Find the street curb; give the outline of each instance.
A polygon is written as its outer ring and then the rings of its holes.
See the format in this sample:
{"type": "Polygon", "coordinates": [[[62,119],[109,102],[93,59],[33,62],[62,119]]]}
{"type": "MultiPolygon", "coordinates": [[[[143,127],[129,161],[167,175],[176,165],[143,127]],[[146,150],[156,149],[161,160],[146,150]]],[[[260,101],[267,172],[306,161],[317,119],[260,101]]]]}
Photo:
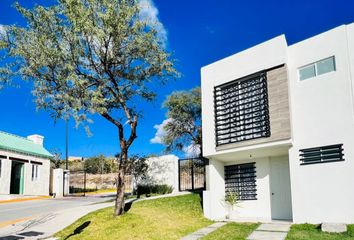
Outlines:
{"type": "Polygon", "coordinates": [[[21,198],[6,200],[0,200],[0,204],[10,203],[19,202],[29,201],[36,200],[41,200],[51,198],[50,196],[38,196],[40,197],[35,197],[21,198]]]}

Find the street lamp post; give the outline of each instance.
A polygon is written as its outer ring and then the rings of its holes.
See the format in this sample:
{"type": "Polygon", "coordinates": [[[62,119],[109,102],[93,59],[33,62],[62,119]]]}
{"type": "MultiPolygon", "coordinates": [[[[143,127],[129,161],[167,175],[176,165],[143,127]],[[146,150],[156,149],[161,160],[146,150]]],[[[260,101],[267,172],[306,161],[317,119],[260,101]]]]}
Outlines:
{"type": "Polygon", "coordinates": [[[66,170],[68,170],[68,120],[66,120],[66,170]]]}

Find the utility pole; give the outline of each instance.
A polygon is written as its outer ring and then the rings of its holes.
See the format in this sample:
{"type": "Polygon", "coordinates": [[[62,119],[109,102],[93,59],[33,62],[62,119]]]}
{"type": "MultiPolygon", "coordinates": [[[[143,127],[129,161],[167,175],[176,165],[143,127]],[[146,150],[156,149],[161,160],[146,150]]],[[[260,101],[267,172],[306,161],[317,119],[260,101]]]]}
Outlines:
{"type": "Polygon", "coordinates": [[[66,121],[66,170],[68,170],[68,118],[66,121]]]}

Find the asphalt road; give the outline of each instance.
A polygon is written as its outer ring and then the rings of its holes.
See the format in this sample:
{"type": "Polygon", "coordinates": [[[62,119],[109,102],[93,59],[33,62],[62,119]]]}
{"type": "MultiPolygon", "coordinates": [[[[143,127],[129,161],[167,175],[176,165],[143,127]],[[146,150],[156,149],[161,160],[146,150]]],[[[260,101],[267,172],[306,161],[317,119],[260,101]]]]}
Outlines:
{"type": "Polygon", "coordinates": [[[88,205],[106,201],[113,198],[113,194],[105,194],[107,195],[102,195],[82,197],[71,197],[52,199],[36,200],[20,202],[8,203],[4,203],[0,204],[0,229],[2,225],[6,225],[11,222],[21,221],[23,219],[30,219],[38,217],[40,215],[47,214],[60,211],[82,206],[86,206],[88,205]]]}

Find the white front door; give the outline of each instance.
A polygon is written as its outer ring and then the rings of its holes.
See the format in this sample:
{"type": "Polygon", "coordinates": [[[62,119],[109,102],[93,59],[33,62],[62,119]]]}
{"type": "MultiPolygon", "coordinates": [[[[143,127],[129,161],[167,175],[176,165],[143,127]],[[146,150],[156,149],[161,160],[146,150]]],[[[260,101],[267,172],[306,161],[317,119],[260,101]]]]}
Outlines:
{"type": "Polygon", "coordinates": [[[270,159],[270,179],[271,201],[271,209],[272,219],[287,220],[291,220],[292,218],[291,190],[290,181],[289,162],[287,157],[277,159],[270,159]]]}

